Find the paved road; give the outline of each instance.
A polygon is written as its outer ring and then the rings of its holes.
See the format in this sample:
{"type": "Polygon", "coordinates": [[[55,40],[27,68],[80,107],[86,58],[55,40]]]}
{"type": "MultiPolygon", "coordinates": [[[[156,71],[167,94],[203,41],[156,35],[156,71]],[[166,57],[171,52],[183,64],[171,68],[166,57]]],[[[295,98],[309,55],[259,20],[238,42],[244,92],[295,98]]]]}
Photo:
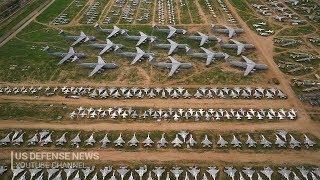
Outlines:
{"type": "Polygon", "coordinates": [[[54,2],[56,0],[47,0],[41,5],[37,8],[31,13],[17,24],[11,30],[1,37],[0,38],[0,47],[1,47],[10,40],[14,37],[29,24],[38,16],[54,2]]]}

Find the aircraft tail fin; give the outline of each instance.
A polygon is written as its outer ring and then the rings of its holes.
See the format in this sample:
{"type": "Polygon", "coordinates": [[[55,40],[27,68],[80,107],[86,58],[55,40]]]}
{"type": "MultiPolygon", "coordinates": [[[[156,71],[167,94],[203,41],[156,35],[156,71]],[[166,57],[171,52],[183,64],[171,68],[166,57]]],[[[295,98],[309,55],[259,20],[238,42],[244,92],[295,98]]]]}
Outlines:
{"type": "Polygon", "coordinates": [[[188,55],[193,53],[192,49],[190,47],[186,47],[186,54],[188,55]]]}

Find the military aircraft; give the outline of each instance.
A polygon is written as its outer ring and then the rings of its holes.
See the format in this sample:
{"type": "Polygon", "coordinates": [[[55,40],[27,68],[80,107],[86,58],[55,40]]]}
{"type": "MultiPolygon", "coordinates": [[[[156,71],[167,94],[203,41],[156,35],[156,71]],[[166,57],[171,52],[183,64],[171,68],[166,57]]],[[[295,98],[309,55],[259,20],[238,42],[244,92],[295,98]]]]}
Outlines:
{"type": "Polygon", "coordinates": [[[156,27],[158,31],[168,33],[167,38],[168,39],[172,37],[177,34],[186,34],[187,31],[183,29],[178,29],[169,25],[168,26],[167,25],[168,29],[161,29],[156,26],[154,27],[156,27]]]}
{"type": "Polygon", "coordinates": [[[223,48],[230,49],[236,49],[237,51],[237,55],[239,55],[244,52],[244,51],[248,49],[252,49],[255,48],[253,44],[245,44],[240,42],[233,39],[230,39],[231,42],[233,42],[233,44],[229,43],[221,43],[221,47],[223,48]]]}
{"type": "Polygon", "coordinates": [[[169,55],[170,55],[175,51],[178,49],[185,49],[187,52],[188,48],[187,49],[188,45],[189,44],[180,44],[173,41],[169,39],[167,39],[169,42],[169,44],[157,44],[154,46],[162,49],[169,49],[168,54],[169,55]]]}
{"type": "Polygon", "coordinates": [[[104,32],[110,34],[106,37],[109,38],[110,38],[119,34],[119,33],[121,34],[123,34],[128,31],[126,29],[122,29],[114,25],[112,29],[102,29],[100,25],[97,22],[94,27],[98,29],[99,31],[104,32]]]}
{"type": "Polygon", "coordinates": [[[244,32],[244,30],[239,28],[234,28],[226,26],[223,26],[226,28],[216,28],[216,25],[212,24],[213,31],[216,32],[221,33],[228,34],[228,37],[231,38],[236,35],[244,32]]]}
{"type": "Polygon", "coordinates": [[[222,58],[226,59],[230,56],[226,53],[220,52],[215,52],[205,48],[201,47],[201,49],[205,52],[203,53],[193,53],[188,47],[187,54],[193,57],[202,58],[206,59],[206,66],[210,65],[212,61],[213,61],[217,58],[222,58]]]}
{"type": "Polygon", "coordinates": [[[160,68],[166,68],[170,69],[170,71],[168,75],[170,77],[180,69],[187,69],[192,68],[192,64],[190,63],[182,63],[174,59],[173,57],[169,56],[170,61],[171,60],[170,64],[169,62],[152,62],[153,65],[160,68]]]}
{"type": "Polygon", "coordinates": [[[156,36],[150,36],[140,31],[139,32],[140,35],[138,36],[131,36],[126,33],[125,32],[125,37],[128,39],[134,40],[138,40],[137,44],[135,45],[138,46],[146,42],[146,41],[150,41],[151,43],[155,41],[156,40],[156,36]]]}
{"type": "Polygon", "coordinates": [[[118,67],[118,65],[114,63],[107,63],[101,58],[103,57],[98,56],[98,62],[96,63],[82,63],[79,65],[85,67],[89,68],[93,68],[93,72],[92,70],[90,74],[89,73],[89,77],[90,77],[97,73],[98,72],[99,72],[106,69],[114,69],[118,67]]]}
{"type": "Polygon", "coordinates": [[[217,175],[219,171],[220,170],[215,167],[210,167],[212,166],[208,167],[208,170],[206,170],[210,175],[213,179],[214,180],[216,180],[217,175]]]}
{"type": "Polygon", "coordinates": [[[121,44],[116,44],[111,41],[108,39],[106,39],[106,43],[100,44],[102,43],[96,43],[88,45],[94,48],[97,48],[102,49],[100,53],[98,54],[100,55],[104,54],[104,53],[112,50],[116,51],[124,46],[121,44]]]}
{"type": "Polygon", "coordinates": [[[73,44],[70,46],[74,46],[81,42],[95,41],[93,40],[97,39],[93,36],[88,36],[82,31],[81,31],[79,36],[75,36],[67,35],[63,32],[65,31],[61,31],[60,34],[66,39],[74,40],[73,44]]]}
{"type": "Polygon", "coordinates": [[[131,61],[131,65],[135,64],[136,62],[141,60],[142,58],[146,58],[150,61],[152,61],[154,58],[155,54],[153,53],[147,53],[142,50],[138,47],[136,47],[136,52],[117,52],[115,53],[126,57],[134,58],[132,62],[131,61]]]}
{"type": "Polygon", "coordinates": [[[231,61],[228,62],[233,66],[243,68],[245,68],[244,76],[246,76],[251,72],[257,70],[264,70],[268,69],[268,66],[264,64],[259,64],[254,62],[248,58],[244,56],[241,57],[247,62],[231,61]]]}
{"type": "Polygon", "coordinates": [[[205,43],[209,43],[211,41],[216,41],[220,42],[221,40],[222,39],[215,37],[217,36],[209,36],[203,33],[199,32],[196,32],[199,34],[197,35],[190,36],[187,38],[191,38],[189,39],[200,41],[200,42],[199,46],[203,46],[205,43]]]}
{"type": "Polygon", "coordinates": [[[260,171],[262,174],[263,174],[270,180],[272,179],[272,175],[274,171],[269,167],[265,167],[264,169],[260,171]]]}
{"type": "Polygon", "coordinates": [[[134,134],[130,141],[128,141],[128,143],[130,147],[134,146],[137,147],[139,142],[137,138],[136,137],[136,133],[134,133],[134,134]]]}
{"type": "Polygon", "coordinates": [[[67,60],[71,59],[71,62],[73,62],[80,58],[82,58],[86,56],[83,52],[76,53],[73,48],[74,47],[70,47],[68,52],[67,53],[63,52],[48,52],[49,55],[55,56],[63,58],[59,61],[58,65],[60,65],[67,61],[67,60]]]}

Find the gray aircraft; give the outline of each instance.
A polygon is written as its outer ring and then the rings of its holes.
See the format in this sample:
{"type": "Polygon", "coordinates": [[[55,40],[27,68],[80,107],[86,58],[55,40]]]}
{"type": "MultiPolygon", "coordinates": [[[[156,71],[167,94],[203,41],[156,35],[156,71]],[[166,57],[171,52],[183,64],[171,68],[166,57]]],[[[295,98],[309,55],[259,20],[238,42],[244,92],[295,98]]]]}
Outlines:
{"type": "Polygon", "coordinates": [[[208,167],[208,170],[206,170],[210,175],[213,179],[214,180],[216,180],[217,175],[219,171],[220,170],[215,167],[210,167],[212,166],[208,167]]]}
{"type": "Polygon", "coordinates": [[[237,51],[237,55],[239,55],[244,52],[244,51],[248,49],[252,49],[255,48],[253,44],[245,44],[235,40],[231,39],[230,40],[232,43],[233,41],[233,44],[229,43],[222,43],[221,46],[222,48],[231,49],[236,49],[237,51]]]}
{"type": "Polygon", "coordinates": [[[7,166],[3,165],[0,165],[0,176],[4,174],[7,170],[7,166]]]}
{"type": "Polygon", "coordinates": [[[114,25],[112,29],[102,29],[100,25],[97,22],[94,27],[98,29],[99,31],[104,32],[110,34],[106,37],[109,38],[110,38],[119,34],[119,33],[121,34],[123,34],[128,31],[126,29],[122,29],[114,25]]]}
{"type": "Polygon", "coordinates": [[[98,62],[96,63],[82,63],[79,65],[85,67],[89,68],[93,68],[93,69],[89,75],[89,77],[90,77],[96,74],[97,73],[102,71],[106,69],[114,69],[118,67],[118,65],[114,63],[106,63],[99,55],[98,57],[98,62]]]}
{"type": "Polygon", "coordinates": [[[235,175],[237,171],[236,169],[231,166],[232,167],[225,167],[225,168],[224,172],[233,180],[235,179],[235,175]]]}
{"type": "Polygon", "coordinates": [[[145,52],[138,47],[136,47],[136,52],[117,52],[115,53],[126,57],[133,58],[134,58],[132,62],[131,61],[131,65],[135,64],[137,61],[141,61],[141,59],[145,59],[146,58],[150,61],[152,61],[154,58],[155,54],[153,53],[149,53],[145,52]]]}
{"type": "Polygon", "coordinates": [[[205,52],[203,53],[195,53],[190,50],[192,49],[188,49],[187,52],[187,54],[193,57],[202,58],[206,59],[206,66],[210,65],[212,61],[213,61],[217,58],[222,58],[226,59],[230,56],[226,53],[220,52],[215,52],[205,48],[201,47],[201,49],[205,52]]]}
{"type": "Polygon", "coordinates": [[[139,175],[139,179],[142,180],[144,175],[147,171],[147,166],[145,165],[146,166],[141,166],[140,168],[135,170],[138,175],[139,175]]]}
{"type": "Polygon", "coordinates": [[[158,31],[168,33],[167,38],[168,39],[172,37],[177,34],[186,34],[187,31],[183,29],[178,29],[169,25],[166,27],[169,27],[164,29],[158,28],[156,25],[156,27],[158,31]]]}
{"type": "Polygon", "coordinates": [[[221,33],[228,34],[228,37],[231,38],[236,35],[244,32],[244,30],[239,28],[234,28],[226,26],[223,26],[226,28],[216,28],[216,25],[212,24],[213,31],[216,32],[221,33]]]}
{"type": "Polygon", "coordinates": [[[192,68],[192,64],[190,63],[182,63],[174,59],[173,57],[169,56],[170,61],[171,60],[170,64],[169,62],[152,62],[153,65],[160,68],[166,68],[170,69],[170,71],[168,75],[170,77],[180,69],[187,69],[192,68]]]}
{"type": "Polygon", "coordinates": [[[178,49],[185,49],[186,51],[190,49],[188,49],[188,44],[180,44],[173,41],[169,39],[167,39],[169,42],[169,44],[157,44],[154,46],[162,49],[169,49],[168,54],[169,55],[170,55],[178,49]]]}
{"type": "Polygon", "coordinates": [[[86,56],[83,52],[76,53],[73,48],[74,47],[70,47],[68,52],[67,53],[63,52],[48,52],[48,54],[54,56],[63,58],[59,61],[58,65],[60,65],[64,63],[68,60],[70,59],[72,63],[73,62],[77,60],[77,59],[82,58],[86,56]]]}
{"type": "Polygon", "coordinates": [[[62,35],[65,39],[74,40],[73,44],[70,46],[74,46],[81,42],[95,41],[93,40],[97,39],[93,36],[89,36],[87,35],[82,31],[81,30],[80,35],[76,36],[69,35],[65,35],[64,31],[61,31],[60,35],[61,33],[62,35]]]}
{"type": "Polygon", "coordinates": [[[149,41],[151,43],[155,41],[156,40],[156,36],[150,36],[140,31],[139,32],[140,35],[138,36],[133,36],[129,35],[126,33],[125,32],[125,36],[127,39],[134,40],[138,40],[138,42],[137,42],[136,46],[138,46],[146,42],[147,41],[149,41]]]}
{"type": "Polygon", "coordinates": [[[197,35],[195,35],[189,36],[190,39],[200,41],[200,42],[199,46],[203,46],[205,43],[209,43],[211,41],[216,41],[220,42],[221,40],[222,39],[215,37],[217,36],[210,36],[200,32],[196,32],[199,34],[197,35]]]}
{"type": "Polygon", "coordinates": [[[94,48],[97,48],[102,49],[100,53],[98,54],[100,55],[104,54],[106,52],[113,50],[115,51],[118,50],[118,49],[123,47],[123,45],[121,44],[116,44],[111,41],[108,39],[106,39],[106,43],[100,44],[102,43],[96,43],[88,45],[94,48]]]}
{"type": "Polygon", "coordinates": [[[243,68],[245,68],[244,76],[246,76],[251,72],[257,70],[267,70],[268,68],[268,66],[264,64],[259,64],[254,62],[248,58],[244,56],[241,57],[247,62],[231,61],[228,62],[233,66],[243,68]]]}
{"type": "Polygon", "coordinates": [[[262,170],[259,171],[263,174],[270,180],[272,179],[272,175],[274,171],[269,167],[266,167],[262,170]]]}

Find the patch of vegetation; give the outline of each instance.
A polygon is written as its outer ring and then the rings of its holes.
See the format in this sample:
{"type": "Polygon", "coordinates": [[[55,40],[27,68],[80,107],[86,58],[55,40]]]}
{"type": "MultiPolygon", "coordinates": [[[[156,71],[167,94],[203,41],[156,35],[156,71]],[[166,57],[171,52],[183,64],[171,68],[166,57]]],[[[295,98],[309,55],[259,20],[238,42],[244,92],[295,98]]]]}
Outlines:
{"type": "Polygon", "coordinates": [[[43,23],[48,23],[52,21],[55,18],[65,9],[66,9],[73,0],[55,0],[51,5],[51,6],[46,9],[41,15],[37,17],[37,20],[43,23]]]}
{"type": "Polygon", "coordinates": [[[286,28],[280,31],[278,35],[281,36],[293,36],[306,35],[312,33],[316,30],[315,28],[309,25],[304,25],[306,26],[302,26],[286,28]]]}
{"type": "Polygon", "coordinates": [[[10,30],[17,24],[26,17],[37,8],[42,4],[45,2],[42,0],[37,0],[31,3],[30,3],[24,7],[15,15],[4,22],[3,21],[0,25],[0,37],[2,36],[10,30]]]}

